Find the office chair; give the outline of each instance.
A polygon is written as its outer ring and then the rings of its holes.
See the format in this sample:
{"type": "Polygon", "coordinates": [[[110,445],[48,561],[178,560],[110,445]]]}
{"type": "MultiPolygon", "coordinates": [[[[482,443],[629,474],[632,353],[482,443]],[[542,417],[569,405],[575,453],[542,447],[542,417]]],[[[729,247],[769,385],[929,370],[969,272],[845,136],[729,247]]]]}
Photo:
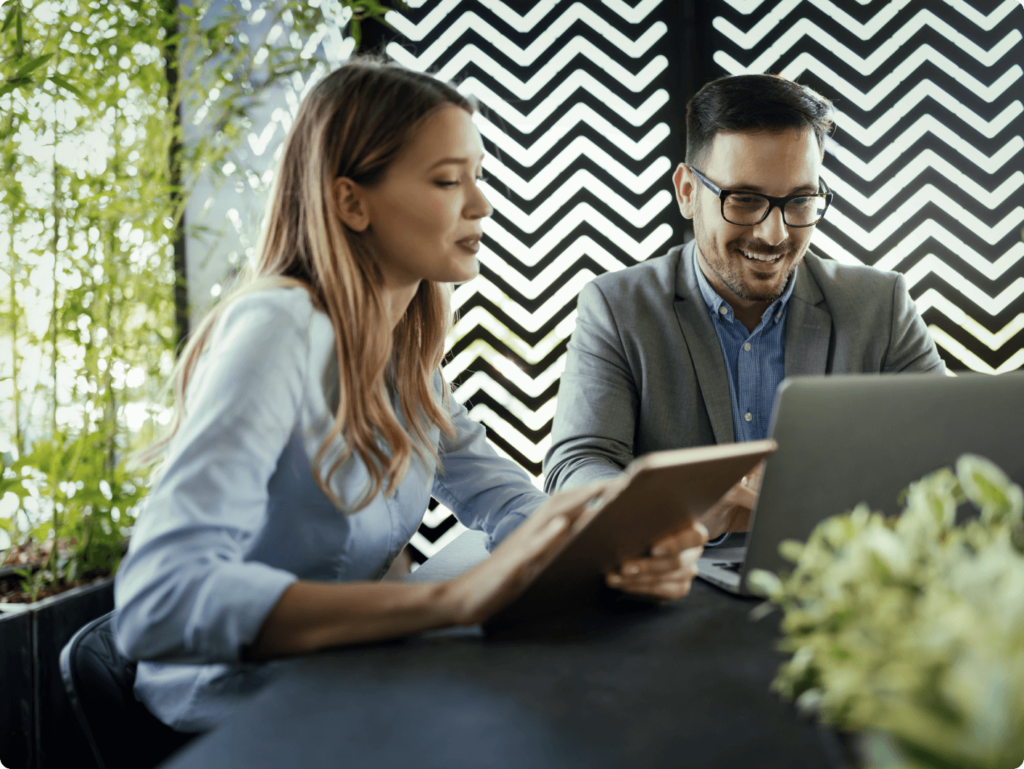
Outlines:
{"type": "Polygon", "coordinates": [[[177,732],[159,721],[134,695],[136,663],[122,656],[116,647],[112,625],[113,611],[81,627],[60,652],[61,675],[73,710],[92,751],[99,769],[153,768],[197,735],[177,732]]]}

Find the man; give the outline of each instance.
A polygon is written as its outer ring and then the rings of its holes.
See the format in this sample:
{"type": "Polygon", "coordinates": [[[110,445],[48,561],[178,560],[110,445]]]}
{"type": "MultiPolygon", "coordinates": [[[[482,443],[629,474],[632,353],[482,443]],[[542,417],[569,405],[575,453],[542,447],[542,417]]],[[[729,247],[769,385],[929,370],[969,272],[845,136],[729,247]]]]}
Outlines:
{"type": "MultiPolygon", "coordinates": [[[[704,86],[687,105],[687,159],[674,170],[673,181],[681,215],[694,221],[695,240],[641,265],[595,278],[579,295],[577,327],[570,342],[545,469],[547,491],[570,488],[617,474],[636,456],[659,450],[766,438],[775,391],[785,375],[921,371],[944,372],[944,365],[910,297],[902,275],[827,260],[807,250],[815,228],[833,198],[820,174],[826,133],[832,128],[832,103],[808,89],[773,74],[723,77],[704,86]]],[[[758,481],[737,488],[704,519],[712,538],[746,529],[758,481]]]]}

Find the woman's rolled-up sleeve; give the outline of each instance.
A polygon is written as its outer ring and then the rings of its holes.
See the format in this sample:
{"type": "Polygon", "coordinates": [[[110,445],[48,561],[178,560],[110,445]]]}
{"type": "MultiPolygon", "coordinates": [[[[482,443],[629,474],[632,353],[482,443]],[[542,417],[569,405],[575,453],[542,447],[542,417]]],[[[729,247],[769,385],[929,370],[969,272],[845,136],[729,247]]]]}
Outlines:
{"type": "Polygon", "coordinates": [[[131,545],[117,575],[115,589],[117,611],[115,628],[118,647],[132,659],[204,662],[238,661],[242,648],[254,641],[267,615],[296,576],[245,557],[246,548],[265,523],[269,480],[297,422],[302,402],[308,357],[308,331],[312,307],[303,289],[261,291],[236,300],[225,309],[212,332],[210,345],[189,389],[185,419],[167,449],[164,465],[132,535],[131,545]]]}
{"type": "Polygon", "coordinates": [[[450,396],[449,403],[456,434],[454,440],[442,436],[439,447],[440,463],[433,486],[433,496],[452,511],[460,522],[469,528],[486,532],[488,536],[486,546],[489,551],[502,541],[548,497],[535,487],[527,472],[515,462],[498,454],[487,441],[484,427],[472,419],[463,405],[450,396]]]}

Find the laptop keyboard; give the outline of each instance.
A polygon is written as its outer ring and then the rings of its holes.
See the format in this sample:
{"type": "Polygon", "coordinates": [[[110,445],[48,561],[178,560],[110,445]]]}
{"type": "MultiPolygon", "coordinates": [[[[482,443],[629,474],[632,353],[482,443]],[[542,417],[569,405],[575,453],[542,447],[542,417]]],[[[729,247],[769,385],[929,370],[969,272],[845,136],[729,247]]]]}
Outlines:
{"type": "Polygon", "coordinates": [[[730,562],[712,562],[713,566],[739,574],[741,572],[743,564],[742,562],[728,561],[730,562]]]}

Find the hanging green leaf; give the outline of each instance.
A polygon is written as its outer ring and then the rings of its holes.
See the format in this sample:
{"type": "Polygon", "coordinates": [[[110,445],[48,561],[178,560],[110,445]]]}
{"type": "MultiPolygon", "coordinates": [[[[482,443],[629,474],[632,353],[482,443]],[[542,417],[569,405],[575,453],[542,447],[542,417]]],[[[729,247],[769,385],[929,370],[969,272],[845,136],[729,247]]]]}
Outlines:
{"type": "Polygon", "coordinates": [[[31,60],[18,69],[14,76],[14,79],[25,77],[48,62],[53,57],[54,53],[49,53],[37,57],[31,60]]]}
{"type": "Polygon", "coordinates": [[[2,26],[0,26],[0,34],[6,33],[14,21],[18,11],[18,5],[16,4],[11,6],[10,10],[7,15],[2,26]]]}
{"type": "Polygon", "coordinates": [[[58,75],[52,75],[48,78],[59,87],[64,90],[76,96],[83,101],[87,101],[86,95],[80,90],[58,75]]]}
{"type": "Polygon", "coordinates": [[[24,55],[24,45],[23,24],[20,3],[15,6],[16,16],[16,26],[17,56],[21,56],[24,55]]]}

